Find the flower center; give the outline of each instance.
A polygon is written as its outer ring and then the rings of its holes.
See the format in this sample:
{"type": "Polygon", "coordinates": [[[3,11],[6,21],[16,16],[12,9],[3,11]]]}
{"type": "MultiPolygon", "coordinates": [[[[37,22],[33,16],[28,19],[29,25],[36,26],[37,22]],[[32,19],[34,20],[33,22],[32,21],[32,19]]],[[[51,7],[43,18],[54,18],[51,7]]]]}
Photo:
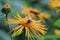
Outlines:
{"type": "Polygon", "coordinates": [[[31,25],[32,20],[30,19],[23,19],[19,21],[21,22],[17,25],[22,25],[26,27],[29,27],[30,23],[31,25]]]}
{"type": "Polygon", "coordinates": [[[28,20],[27,23],[30,23],[31,21],[32,20],[28,20]]]}

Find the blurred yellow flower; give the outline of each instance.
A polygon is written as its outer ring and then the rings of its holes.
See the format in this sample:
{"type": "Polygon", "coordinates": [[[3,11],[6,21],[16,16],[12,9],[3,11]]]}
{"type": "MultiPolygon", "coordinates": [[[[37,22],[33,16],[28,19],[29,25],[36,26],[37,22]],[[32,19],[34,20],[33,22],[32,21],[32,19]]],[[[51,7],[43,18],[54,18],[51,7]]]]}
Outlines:
{"type": "Polygon", "coordinates": [[[60,7],[60,0],[49,0],[49,2],[48,6],[51,8],[53,8],[60,7]]]}
{"type": "Polygon", "coordinates": [[[50,15],[46,13],[41,12],[39,10],[36,9],[33,9],[33,8],[29,8],[25,6],[22,8],[22,12],[26,15],[31,17],[34,18],[37,16],[41,19],[42,22],[45,22],[45,19],[47,19],[50,18],[50,15]],[[46,18],[44,19],[44,18],[46,18]]]}
{"type": "Polygon", "coordinates": [[[48,29],[44,27],[46,26],[44,25],[41,23],[40,24],[41,20],[37,21],[31,19],[31,17],[27,17],[23,18],[20,16],[19,16],[18,12],[15,16],[14,14],[14,18],[16,19],[10,19],[9,17],[7,23],[10,24],[18,24],[18,26],[12,29],[11,32],[13,32],[12,35],[18,34],[17,35],[22,32],[22,31],[25,27],[26,33],[25,31],[25,36],[29,37],[28,38],[28,40],[35,40],[34,36],[31,34],[33,34],[39,38],[40,37],[46,33],[45,29],[46,30],[48,29]]]}
{"type": "Polygon", "coordinates": [[[59,29],[55,29],[54,32],[54,34],[59,35],[60,35],[60,30],[59,29]]]}
{"type": "Polygon", "coordinates": [[[4,8],[10,8],[10,4],[8,3],[7,2],[4,6],[4,8]]]}

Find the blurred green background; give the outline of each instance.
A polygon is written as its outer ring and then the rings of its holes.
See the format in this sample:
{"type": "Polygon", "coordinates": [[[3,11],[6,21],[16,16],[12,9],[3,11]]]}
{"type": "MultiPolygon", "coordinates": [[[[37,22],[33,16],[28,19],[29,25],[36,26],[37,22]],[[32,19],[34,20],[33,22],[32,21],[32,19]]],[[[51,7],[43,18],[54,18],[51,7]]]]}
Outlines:
{"type": "Polygon", "coordinates": [[[60,14],[59,12],[57,15],[55,11],[50,9],[48,6],[49,0],[0,0],[0,40],[25,40],[22,33],[21,35],[20,35],[14,38],[11,38],[10,34],[9,33],[10,30],[15,26],[17,25],[9,25],[9,30],[8,27],[6,25],[5,14],[2,13],[1,10],[3,7],[5,3],[9,3],[11,6],[11,11],[14,11],[8,14],[10,15],[7,17],[12,17],[11,14],[16,14],[14,13],[20,12],[21,13],[22,8],[21,10],[22,6],[26,5],[26,6],[30,7],[41,10],[43,12],[48,12],[51,16],[52,17],[48,20],[46,20],[46,24],[45,22],[47,28],[48,28],[46,35],[45,35],[41,38],[38,39],[38,38],[35,40],[60,40],[60,35],[54,33],[54,29],[55,31],[57,29],[59,32],[60,33],[60,15],[58,14],[60,14]],[[59,15],[59,16],[58,16],[58,15],[59,15]]]}

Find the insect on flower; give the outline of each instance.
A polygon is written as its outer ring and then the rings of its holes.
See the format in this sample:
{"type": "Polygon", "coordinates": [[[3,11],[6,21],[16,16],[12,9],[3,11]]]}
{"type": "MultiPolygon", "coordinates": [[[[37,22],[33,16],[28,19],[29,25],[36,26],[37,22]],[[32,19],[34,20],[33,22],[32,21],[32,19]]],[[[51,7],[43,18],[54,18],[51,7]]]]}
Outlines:
{"type": "Polygon", "coordinates": [[[50,15],[46,13],[40,12],[39,10],[31,8],[29,8],[25,6],[21,9],[23,9],[22,12],[26,15],[31,17],[34,18],[37,16],[41,19],[42,22],[45,22],[45,19],[49,19],[50,17],[50,15]]]}
{"type": "Polygon", "coordinates": [[[45,28],[45,25],[43,25],[42,23],[40,23],[41,22],[41,20],[38,21],[32,20],[32,18],[31,17],[25,17],[25,18],[22,18],[18,13],[16,15],[13,15],[15,19],[10,19],[9,17],[7,22],[10,25],[10,24],[17,24],[18,26],[12,29],[11,32],[13,32],[12,35],[16,35],[16,36],[20,34],[23,31],[24,27],[26,31],[25,32],[25,36],[28,37],[28,40],[35,40],[34,36],[32,34],[33,34],[39,38],[46,33],[47,28],[45,28]],[[16,34],[17,34],[17,35],[16,34]]]}

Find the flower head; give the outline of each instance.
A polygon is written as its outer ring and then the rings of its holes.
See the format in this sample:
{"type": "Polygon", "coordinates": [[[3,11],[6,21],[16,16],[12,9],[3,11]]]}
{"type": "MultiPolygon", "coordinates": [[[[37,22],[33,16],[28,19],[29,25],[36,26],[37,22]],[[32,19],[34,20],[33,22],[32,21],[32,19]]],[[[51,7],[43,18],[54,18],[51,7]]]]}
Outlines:
{"type": "Polygon", "coordinates": [[[4,6],[4,8],[10,8],[10,4],[6,3],[4,6]]]}
{"type": "Polygon", "coordinates": [[[7,15],[7,14],[11,12],[10,8],[10,4],[6,3],[4,6],[5,7],[1,9],[1,12],[7,15]]]}
{"type": "Polygon", "coordinates": [[[50,8],[53,8],[60,7],[60,0],[49,0],[49,4],[48,4],[50,8]]]}
{"type": "Polygon", "coordinates": [[[55,29],[54,32],[54,34],[59,35],[60,35],[60,30],[59,29],[55,29]]]}
{"type": "Polygon", "coordinates": [[[12,35],[17,35],[15,34],[19,35],[23,30],[25,27],[26,33],[25,31],[25,36],[29,37],[28,38],[28,40],[34,40],[35,39],[33,35],[31,34],[33,34],[38,37],[40,37],[46,33],[45,29],[46,30],[48,29],[44,27],[46,26],[44,25],[41,23],[40,24],[41,20],[37,21],[31,19],[31,17],[27,17],[23,18],[20,16],[19,16],[18,12],[15,16],[14,14],[14,18],[16,19],[10,19],[9,17],[7,23],[10,24],[17,24],[18,26],[12,29],[11,32],[13,32],[12,35]]]}
{"type": "Polygon", "coordinates": [[[25,6],[23,8],[22,12],[26,15],[31,17],[34,18],[37,16],[41,19],[41,21],[45,22],[45,19],[47,19],[50,18],[50,15],[46,13],[41,12],[39,10],[36,9],[33,9],[33,8],[29,8],[25,6]],[[44,19],[44,18],[46,18],[44,19]]]}

